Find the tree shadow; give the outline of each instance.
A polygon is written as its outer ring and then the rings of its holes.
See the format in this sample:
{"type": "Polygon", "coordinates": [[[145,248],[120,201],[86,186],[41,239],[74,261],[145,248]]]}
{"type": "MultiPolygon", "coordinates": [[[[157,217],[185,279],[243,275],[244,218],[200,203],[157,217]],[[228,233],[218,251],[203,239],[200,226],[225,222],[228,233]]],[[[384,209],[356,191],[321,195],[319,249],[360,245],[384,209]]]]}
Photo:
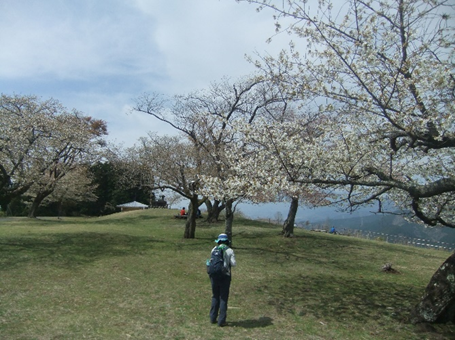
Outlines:
{"type": "MultiPolygon", "coordinates": [[[[335,237],[320,238],[310,235],[304,243],[286,240],[286,247],[272,247],[268,248],[248,247],[240,247],[236,249],[239,253],[246,252],[265,259],[266,261],[286,265],[292,264],[298,266],[308,264],[312,268],[325,267],[322,272],[312,270],[307,273],[295,273],[282,276],[268,277],[267,282],[258,282],[253,289],[258,293],[267,296],[266,303],[280,315],[298,317],[310,316],[330,322],[340,322],[340,320],[355,320],[366,323],[372,320],[377,320],[377,324],[384,327],[401,327],[396,324],[410,324],[410,312],[419,301],[423,292],[422,288],[405,282],[368,277],[364,278],[362,273],[370,273],[373,269],[374,262],[370,259],[352,261],[352,254],[358,251],[361,255],[361,246],[356,240],[335,237]],[[328,249],[336,251],[336,256],[328,256],[328,249]],[[342,272],[340,276],[336,276],[336,272],[342,272]]],[[[434,327],[433,333],[455,339],[452,325],[439,325],[434,327]]],[[[418,327],[409,326],[414,332],[419,333],[418,327]]],[[[372,244],[371,248],[383,246],[372,244]]]]}
{"type": "Polygon", "coordinates": [[[109,233],[83,232],[81,233],[67,233],[57,234],[35,235],[32,237],[15,237],[3,238],[0,243],[0,271],[19,267],[31,263],[37,263],[59,267],[73,267],[94,262],[100,259],[105,258],[131,255],[132,254],[139,254],[150,250],[155,242],[161,242],[149,237],[141,237],[121,234],[109,233]]]}
{"type": "Polygon", "coordinates": [[[258,319],[252,319],[240,321],[229,322],[228,325],[229,326],[247,328],[258,328],[267,327],[273,325],[273,319],[269,317],[261,317],[258,319]]]}
{"type": "Polygon", "coordinates": [[[349,319],[354,318],[360,321],[367,321],[373,318],[389,317],[402,318],[406,310],[413,305],[413,301],[417,302],[421,290],[417,287],[412,287],[396,283],[392,285],[386,282],[370,279],[339,277],[328,275],[309,276],[301,275],[288,280],[289,282],[273,287],[265,285],[256,289],[261,290],[267,290],[269,298],[268,304],[276,309],[279,314],[285,314],[300,315],[311,314],[318,318],[323,318],[327,320],[338,320],[342,316],[349,319]]]}
{"type": "MultiPolygon", "coordinates": [[[[276,310],[279,315],[302,317],[309,315],[330,322],[338,322],[342,320],[354,320],[367,323],[374,319],[380,326],[393,328],[390,319],[396,323],[410,325],[410,312],[421,296],[421,288],[399,283],[392,284],[378,280],[365,279],[361,277],[343,278],[325,274],[313,276],[299,275],[287,279],[288,283],[283,283],[276,285],[272,282],[256,286],[257,291],[266,292],[268,297],[268,305],[276,310]]],[[[430,336],[435,335],[455,339],[453,324],[435,325],[423,330],[416,326],[409,326],[417,333],[425,333],[430,336]]]]}

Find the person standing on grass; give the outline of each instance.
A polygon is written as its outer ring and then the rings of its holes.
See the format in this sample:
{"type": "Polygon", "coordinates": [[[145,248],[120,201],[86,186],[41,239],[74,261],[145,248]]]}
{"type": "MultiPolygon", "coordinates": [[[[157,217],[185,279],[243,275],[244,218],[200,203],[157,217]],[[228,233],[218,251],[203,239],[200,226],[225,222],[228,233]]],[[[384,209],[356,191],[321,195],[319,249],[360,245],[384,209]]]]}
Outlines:
{"type": "Polygon", "coordinates": [[[218,326],[222,327],[226,325],[226,321],[229,295],[231,280],[231,267],[236,266],[236,261],[234,252],[230,247],[230,242],[226,234],[220,234],[215,242],[218,244],[213,248],[211,253],[213,258],[214,251],[221,250],[223,258],[223,275],[210,275],[212,290],[212,299],[210,313],[210,322],[214,324],[218,323],[218,326]]]}

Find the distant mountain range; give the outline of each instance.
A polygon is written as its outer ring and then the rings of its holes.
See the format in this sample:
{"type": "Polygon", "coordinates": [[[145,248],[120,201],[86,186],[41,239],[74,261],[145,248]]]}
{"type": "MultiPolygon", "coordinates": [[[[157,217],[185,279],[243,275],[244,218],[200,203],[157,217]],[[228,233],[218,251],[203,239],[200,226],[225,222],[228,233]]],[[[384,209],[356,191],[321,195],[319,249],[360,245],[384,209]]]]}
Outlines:
{"type": "MultiPolygon", "coordinates": [[[[400,216],[383,214],[375,214],[366,216],[343,218],[328,218],[322,221],[312,223],[313,226],[318,224],[322,226],[331,227],[333,226],[340,231],[351,229],[381,233],[411,238],[416,238],[442,242],[455,243],[455,229],[446,227],[428,227],[418,224],[409,222],[400,216]]],[[[297,225],[305,227],[305,221],[298,221],[297,225]]]]}
{"type": "MultiPolygon", "coordinates": [[[[343,233],[343,229],[360,230],[363,232],[369,232],[382,233],[390,235],[410,238],[430,240],[436,242],[445,242],[455,244],[455,229],[446,227],[426,227],[422,225],[408,222],[402,217],[398,215],[382,214],[375,214],[371,212],[371,207],[357,210],[353,215],[342,211],[338,211],[333,207],[327,207],[311,208],[299,207],[296,219],[296,224],[300,227],[310,229],[319,225],[328,228],[333,226],[343,233]]],[[[282,221],[287,215],[290,203],[288,202],[279,202],[275,203],[254,204],[242,203],[238,205],[239,210],[246,216],[252,219],[264,219],[277,220],[278,214],[282,221]]]]}

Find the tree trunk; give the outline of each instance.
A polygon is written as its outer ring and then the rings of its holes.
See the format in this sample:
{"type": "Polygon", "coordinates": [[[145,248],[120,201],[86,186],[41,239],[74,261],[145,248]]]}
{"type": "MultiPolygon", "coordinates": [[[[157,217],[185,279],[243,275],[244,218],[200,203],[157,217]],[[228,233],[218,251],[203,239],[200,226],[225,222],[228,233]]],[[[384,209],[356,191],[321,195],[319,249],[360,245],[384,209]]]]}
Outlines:
{"type": "Polygon", "coordinates": [[[197,194],[193,194],[193,195],[190,200],[190,202],[188,214],[185,226],[184,237],[184,238],[189,239],[194,239],[195,237],[196,224],[198,204],[199,203],[197,194]]]}
{"type": "Polygon", "coordinates": [[[28,215],[29,218],[36,218],[38,209],[44,199],[54,191],[52,190],[47,190],[38,193],[33,201],[30,209],[28,215]]]}
{"type": "Polygon", "coordinates": [[[435,323],[446,323],[450,322],[455,323],[455,253],[453,253],[439,268],[432,277],[419,304],[414,309],[411,320],[414,323],[420,323],[424,322],[435,323]]]}
{"type": "Polygon", "coordinates": [[[12,201],[14,199],[27,192],[33,183],[32,181],[31,183],[15,189],[9,189],[5,187],[0,187],[0,204],[1,208],[3,211],[7,211],[9,205],[12,201]]]}
{"type": "Polygon", "coordinates": [[[299,202],[299,198],[297,197],[292,197],[292,199],[287,218],[286,219],[283,225],[282,231],[282,235],[285,237],[293,237],[294,227],[296,214],[298,209],[299,202]]]}
{"type": "Polygon", "coordinates": [[[225,220],[225,233],[231,241],[232,243],[232,230],[234,215],[233,206],[233,202],[235,202],[231,199],[230,199],[226,201],[225,208],[226,219],[225,220]]]}
{"type": "Polygon", "coordinates": [[[60,219],[62,215],[63,209],[63,202],[61,198],[58,202],[58,219],[60,219]]]}
{"type": "Polygon", "coordinates": [[[206,203],[208,217],[207,215],[207,222],[209,223],[213,223],[218,221],[219,219],[219,215],[224,208],[224,204],[223,206],[220,201],[216,200],[214,201],[213,206],[209,199],[207,199],[205,203],[206,203]]]}
{"type": "Polygon", "coordinates": [[[0,210],[7,212],[5,211],[7,211],[10,200],[2,200],[1,196],[0,198],[0,210]]]}
{"type": "Polygon", "coordinates": [[[213,206],[210,200],[211,199],[206,199],[205,203],[207,211],[207,222],[211,223],[213,222],[212,218],[213,206]]]}

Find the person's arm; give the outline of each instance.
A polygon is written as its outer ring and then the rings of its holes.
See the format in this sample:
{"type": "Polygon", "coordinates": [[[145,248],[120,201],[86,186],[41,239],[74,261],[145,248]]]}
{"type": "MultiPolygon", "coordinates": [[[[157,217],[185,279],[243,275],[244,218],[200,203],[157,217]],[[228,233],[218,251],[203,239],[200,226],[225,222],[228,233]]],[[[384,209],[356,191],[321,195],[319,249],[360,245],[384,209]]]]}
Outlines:
{"type": "Polygon", "coordinates": [[[229,250],[231,250],[230,259],[230,266],[234,267],[236,266],[236,262],[235,255],[232,249],[229,250]]]}

